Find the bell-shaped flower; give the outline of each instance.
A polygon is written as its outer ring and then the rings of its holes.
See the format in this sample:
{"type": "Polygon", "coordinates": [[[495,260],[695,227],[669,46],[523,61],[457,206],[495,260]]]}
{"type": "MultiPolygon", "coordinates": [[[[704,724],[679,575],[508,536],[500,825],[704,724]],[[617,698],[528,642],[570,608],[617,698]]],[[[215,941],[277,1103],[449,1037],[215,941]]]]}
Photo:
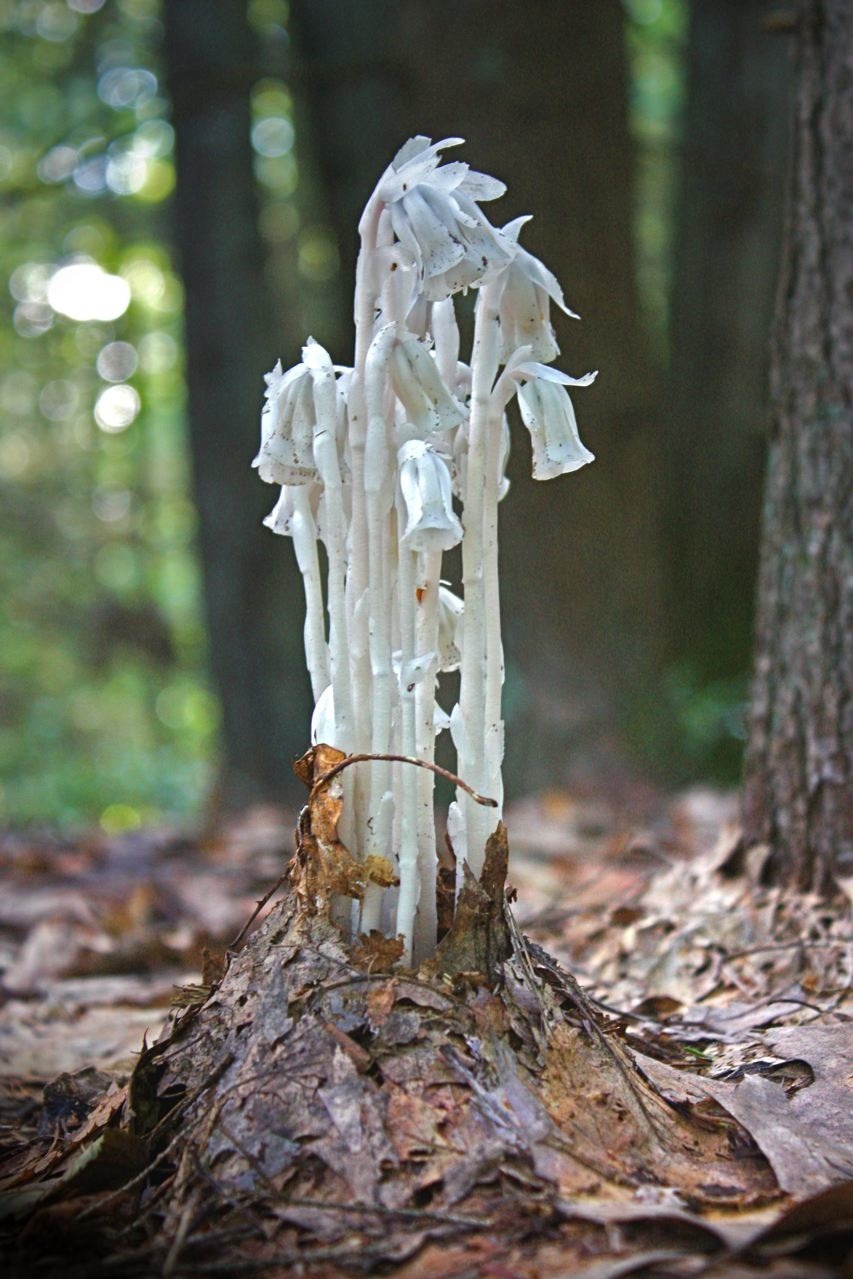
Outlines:
{"type": "Polygon", "coordinates": [[[275,533],[282,536],[293,536],[293,520],[295,514],[293,500],[293,486],[286,485],[281,488],[279,497],[272,511],[263,519],[263,525],[269,528],[275,533]]]}
{"type": "Polygon", "coordinates": [[[317,479],[313,453],[313,438],[315,419],[313,385],[310,371],[303,362],[283,373],[280,360],[266,377],[266,400],[261,419],[261,445],[253,464],[264,482],[286,485],[311,483],[317,479]]]}
{"type": "Polygon", "coordinates": [[[462,526],[452,507],[452,493],[450,473],[444,459],[423,441],[415,439],[403,444],[398,453],[400,491],[406,511],[407,523],[400,540],[410,550],[419,552],[446,551],[460,542],[463,535],[462,526]]]}
{"type": "MultiPolygon", "coordinates": [[[[286,485],[282,487],[278,500],[269,515],[262,521],[263,525],[278,535],[290,537],[294,537],[295,499],[294,490],[298,488],[307,490],[309,506],[316,538],[325,544],[326,506],[324,491],[321,484],[312,482],[306,485],[286,485]]],[[[348,497],[348,491],[344,488],[344,496],[348,497]]],[[[345,513],[350,514],[345,504],[345,513]]]]}
{"type": "Polygon", "coordinates": [[[524,423],[530,433],[533,450],[533,479],[545,480],[576,470],[595,459],[593,455],[582,443],[579,437],[574,409],[565,386],[589,386],[598,374],[593,372],[576,379],[548,366],[532,362],[523,362],[512,370],[513,379],[524,380],[518,391],[519,406],[524,423]]]}
{"type": "Polygon", "coordinates": [[[391,373],[395,391],[405,410],[407,419],[417,427],[422,438],[436,431],[449,430],[459,425],[466,417],[465,411],[444,384],[435,361],[425,343],[410,335],[405,335],[395,344],[391,358],[391,373]]]}
{"type": "Polygon", "coordinates": [[[459,669],[461,661],[464,601],[453,593],[446,585],[440,583],[438,593],[438,648],[439,670],[447,672],[459,669]]]}
{"type": "Polygon", "coordinates": [[[440,165],[442,149],[462,143],[462,139],[449,139],[433,144],[429,138],[418,136],[409,140],[399,151],[377,187],[377,194],[389,209],[392,229],[416,268],[425,299],[435,301],[490,278],[511,260],[514,248],[485,218],[476,201],[496,199],[506,191],[503,182],[471,170],[462,162],[440,165]]]}
{"type": "Polygon", "coordinates": [[[548,362],[560,353],[550,321],[549,304],[552,299],[571,318],[579,318],[565,303],[561,286],[551,271],[538,259],[518,244],[519,230],[530,217],[520,217],[503,227],[503,233],[509,241],[516,245],[515,253],[505,272],[505,281],[499,304],[499,313],[501,332],[501,358],[504,362],[521,346],[529,346],[533,360],[548,362]]]}

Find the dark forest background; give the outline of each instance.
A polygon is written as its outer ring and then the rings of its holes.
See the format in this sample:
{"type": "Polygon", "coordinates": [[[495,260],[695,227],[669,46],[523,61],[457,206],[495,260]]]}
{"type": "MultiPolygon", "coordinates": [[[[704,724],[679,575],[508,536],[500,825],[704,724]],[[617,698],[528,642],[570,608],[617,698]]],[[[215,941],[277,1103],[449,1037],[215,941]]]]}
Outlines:
{"type": "Polygon", "coordinates": [[[348,362],[356,222],[363,200],[395,149],[410,133],[466,137],[465,159],[509,184],[495,219],[533,212],[527,245],[554,270],[584,322],[557,324],[565,369],[602,371],[578,407],[583,437],[599,460],[569,480],[534,485],[520,445],[502,513],[509,793],[639,774],[675,785],[701,778],[731,785],[740,775],[767,421],[767,350],[780,252],[792,92],[789,40],[775,6],[754,0],[291,0],[0,0],[0,273],[6,281],[0,306],[0,821],[99,822],[110,833],[219,805],[292,797],[289,761],[306,747],[310,706],[301,648],[301,589],[288,546],[260,526],[271,496],[252,471],[264,374],[279,356],[289,366],[309,332],[348,362]]]}

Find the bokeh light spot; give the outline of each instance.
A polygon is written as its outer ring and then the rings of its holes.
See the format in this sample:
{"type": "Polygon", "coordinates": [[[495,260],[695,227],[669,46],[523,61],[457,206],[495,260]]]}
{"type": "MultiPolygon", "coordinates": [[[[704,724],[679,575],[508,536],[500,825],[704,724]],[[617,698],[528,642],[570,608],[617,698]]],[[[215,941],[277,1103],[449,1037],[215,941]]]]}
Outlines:
{"type": "Polygon", "coordinates": [[[124,489],[110,489],[98,486],[92,494],[92,508],[96,518],[105,523],[115,523],[121,521],[129,514],[131,506],[131,495],[129,491],[124,489]]]}
{"type": "Polygon", "coordinates": [[[66,379],[57,379],[47,383],[43,388],[39,396],[39,407],[44,417],[53,422],[62,421],[72,416],[79,405],[79,393],[74,383],[66,379]]]}
{"type": "Polygon", "coordinates": [[[132,424],[139,412],[141,405],[139,394],[131,385],[119,384],[110,387],[103,391],[96,402],[94,415],[99,428],[108,433],[119,433],[125,430],[132,424]]]}
{"type": "Polygon", "coordinates": [[[138,349],[140,366],[143,371],[148,374],[157,374],[165,372],[174,367],[178,359],[178,347],[176,341],[167,333],[161,330],[153,330],[141,338],[138,349]]]}
{"type": "Polygon", "coordinates": [[[126,280],[118,276],[107,273],[98,264],[81,262],[59,268],[51,278],[47,287],[47,300],[54,311],[76,321],[112,321],[124,314],[131,300],[131,289],[126,280]]]}
{"type": "Polygon", "coordinates": [[[37,168],[38,177],[45,183],[56,183],[64,181],[72,175],[77,164],[78,158],[78,153],[75,148],[65,145],[58,145],[49,150],[38,163],[37,168]]]}
{"type": "Polygon", "coordinates": [[[156,95],[158,87],[157,78],[151,71],[141,68],[115,67],[103,74],[98,83],[98,95],[107,105],[114,109],[119,109],[139,106],[156,95]]]}
{"type": "Polygon", "coordinates": [[[97,372],[104,381],[116,383],[123,382],[132,376],[136,370],[138,362],[137,351],[131,343],[121,341],[107,343],[99,352],[96,363],[97,372]]]}
{"type": "Polygon", "coordinates": [[[339,258],[337,246],[333,234],[330,229],[323,227],[307,228],[300,238],[298,250],[298,271],[306,278],[315,282],[324,282],[334,277],[339,267],[339,258]]]}
{"type": "Polygon", "coordinates": [[[101,828],[108,834],[115,835],[139,829],[142,824],[142,817],[138,810],[128,804],[116,803],[107,806],[101,814],[100,821],[101,828]]]}
{"type": "Polygon", "coordinates": [[[54,316],[52,309],[46,303],[22,302],[15,309],[13,316],[13,321],[16,332],[22,337],[36,337],[46,332],[52,327],[54,316]]]}
{"type": "Polygon", "coordinates": [[[294,129],[289,119],[279,116],[268,116],[257,121],[252,128],[251,137],[254,148],[262,155],[270,157],[278,157],[286,155],[291,151],[294,141],[294,129]]]}

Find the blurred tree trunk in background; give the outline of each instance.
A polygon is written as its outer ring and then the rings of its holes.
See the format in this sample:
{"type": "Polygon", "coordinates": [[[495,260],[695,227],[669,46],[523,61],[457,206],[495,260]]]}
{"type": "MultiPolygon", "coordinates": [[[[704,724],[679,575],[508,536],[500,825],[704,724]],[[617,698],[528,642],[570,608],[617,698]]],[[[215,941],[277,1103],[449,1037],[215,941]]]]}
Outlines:
{"type": "Polygon", "coordinates": [[[670,321],[671,374],[664,461],[665,539],[668,567],[668,660],[684,665],[688,683],[699,686],[744,674],[749,665],[758,549],[760,493],[766,445],[768,343],[781,242],[793,80],[789,41],[767,30],[768,0],[692,0],[687,54],[687,94],[670,321]]]}
{"type": "Polygon", "coordinates": [[[294,787],[289,761],[305,749],[310,708],[302,648],[302,594],[291,551],[260,525],[277,492],[260,482],[250,465],[257,447],[264,372],[285,344],[271,322],[271,307],[263,286],[263,253],[259,238],[250,135],[250,87],[257,72],[255,51],[242,0],[171,0],[164,6],[165,48],[176,138],[177,175],[175,236],[186,293],[186,339],[190,434],[212,674],[222,704],[222,784],[217,798],[228,808],[260,799],[280,799],[294,787]]]}
{"type": "Polygon", "coordinates": [[[356,221],[373,182],[407,135],[466,137],[465,160],[509,183],[509,197],[486,211],[499,224],[522,212],[536,214],[523,242],[556,273],[584,324],[555,316],[564,369],[574,374],[601,367],[599,383],[574,397],[583,438],[602,460],[576,475],[546,484],[531,481],[529,440],[516,420],[511,466],[512,488],[503,510],[501,531],[504,631],[507,641],[508,784],[513,790],[555,783],[565,774],[570,751],[585,762],[614,758],[605,734],[622,708],[622,723],[642,703],[653,706],[650,677],[662,631],[658,580],[655,379],[645,348],[635,297],[632,220],[632,148],[627,125],[627,75],[622,8],[618,0],[575,6],[562,0],[496,5],[486,0],[395,0],[298,0],[291,6],[297,87],[302,87],[342,249],[343,268],[352,280],[356,221]]]}
{"type": "Polygon", "coordinates": [[[801,6],[798,86],[789,224],[783,259],[772,361],[773,420],[764,509],[755,673],[746,766],[744,816],[748,842],[770,844],[769,875],[805,889],[829,890],[834,873],[853,876],[850,769],[853,750],[853,520],[853,421],[851,415],[853,360],[849,306],[853,281],[853,83],[851,79],[853,12],[848,0],[809,0],[801,6]]]}

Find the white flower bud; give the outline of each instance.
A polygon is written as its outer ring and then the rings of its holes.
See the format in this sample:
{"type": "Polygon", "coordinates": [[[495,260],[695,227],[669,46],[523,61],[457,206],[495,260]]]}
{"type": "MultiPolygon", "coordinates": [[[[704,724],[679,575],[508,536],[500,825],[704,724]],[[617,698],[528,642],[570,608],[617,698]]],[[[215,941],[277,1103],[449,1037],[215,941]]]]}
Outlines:
{"type": "Polygon", "coordinates": [[[580,440],[573,406],[565,387],[590,385],[598,374],[592,372],[577,380],[544,365],[531,362],[518,365],[513,371],[513,377],[529,379],[519,388],[518,397],[522,418],[531,436],[533,451],[533,479],[544,480],[575,471],[595,458],[580,440]]]}
{"type": "Polygon", "coordinates": [[[412,440],[403,445],[398,454],[400,491],[406,508],[407,524],[401,540],[412,551],[446,551],[462,540],[463,529],[452,508],[452,494],[450,474],[446,463],[441,456],[420,440],[412,440]]]}
{"type": "MultiPolygon", "coordinates": [[[[277,534],[290,537],[294,537],[294,521],[296,517],[294,489],[302,486],[286,485],[281,488],[279,499],[270,514],[263,520],[263,524],[277,534]]],[[[310,508],[316,519],[321,490],[318,484],[307,485],[310,508]]]]}
{"type": "Polygon", "coordinates": [[[395,344],[391,361],[391,368],[395,391],[404,407],[408,418],[418,429],[422,437],[437,431],[453,429],[465,419],[465,412],[444,384],[434,359],[423,342],[408,335],[395,344]]]}
{"type": "Polygon", "coordinates": [[[317,479],[313,453],[314,408],[312,379],[308,368],[302,362],[282,374],[280,360],[271,373],[264,376],[267,384],[266,400],[261,419],[261,447],[253,463],[264,482],[284,485],[309,483],[317,479]]]}

